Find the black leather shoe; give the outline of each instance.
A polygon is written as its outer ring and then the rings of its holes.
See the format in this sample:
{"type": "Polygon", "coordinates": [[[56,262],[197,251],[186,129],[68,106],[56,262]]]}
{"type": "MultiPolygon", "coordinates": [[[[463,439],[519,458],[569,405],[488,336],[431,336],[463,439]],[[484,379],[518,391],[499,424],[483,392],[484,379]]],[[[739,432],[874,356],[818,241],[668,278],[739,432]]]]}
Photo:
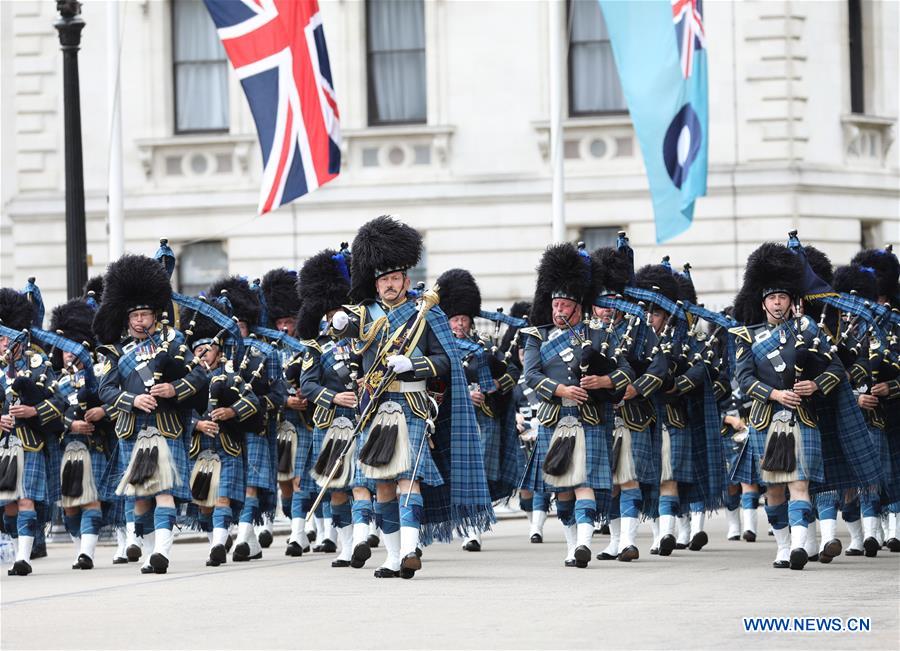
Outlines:
{"type": "Polygon", "coordinates": [[[615,560],[617,556],[618,555],[611,555],[604,551],[597,554],[596,559],[599,560],[615,560]]]}
{"type": "Polygon", "coordinates": [[[639,558],[639,551],[637,547],[633,545],[630,545],[620,552],[617,559],[622,562],[630,562],[639,558]]]}
{"type": "Polygon", "coordinates": [[[163,554],[155,553],[151,555],[149,561],[151,566],[157,574],[165,574],[169,565],[169,561],[163,554]]]}
{"type": "Polygon", "coordinates": [[[592,556],[591,551],[586,545],[580,545],[575,548],[574,555],[575,559],[578,564],[577,567],[586,567],[592,556]]]}
{"type": "Polygon", "coordinates": [[[331,562],[331,567],[335,568],[339,568],[350,567],[351,563],[350,561],[339,559],[337,559],[331,562]]]}
{"type": "Polygon", "coordinates": [[[889,551],[895,553],[900,551],[900,539],[895,538],[891,538],[886,540],[885,544],[889,551]]]}
{"type": "Polygon", "coordinates": [[[336,553],[337,548],[335,542],[328,538],[325,538],[320,545],[313,548],[313,552],[330,553],[336,553]]]}
{"type": "Polygon", "coordinates": [[[361,542],[354,547],[350,563],[351,567],[358,569],[363,567],[368,559],[371,557],[371,550],[367,542],[361,542]]]}
{"type": "Polygon", "coordinates": [[[227,551],[224,545],[216,545],[211,548],[210,553],[210,559],[217,564],[223,564],[227,562],[227,551]]]}
{"type": "Polygon", "coordinates": [[[670,534],[666,534],[660,539],[659,548],[659,556],[669,556],[676,547],[676,540],[674,536],[670,534]]]}
{"type": "Polygon", "coordinates": [[[848,548],[844,553],[845,556],[852,557],[859,556],[863,556],[864,554],[863,550],[852,548],[848,548]]]}
{"type": "Polygon", "coordinates": [[[126,550],[126,556],[129,562],[136,562],[140,559],[142,555],[142,551],[140,547],[136,545],[130,545],[126,550]]]}
{"type": "Polygon", "coordinates": [[[414,552],[408,554],[401,559],[401,570],[405,569],[414,571],[413,572],[421,570],[422,564],[421,560],[417,554],[414,552]]]}
{"type": "Polygon", "coordinates": [[[582,569],[586,569],[588,566],[588,561],[578,560],[576,558],[575,563],[575,567],[582,569]]]}
{"type": "Polygon", "coordinates": [[[542,535],[538,533],[536,533],[531,535],[530,540],[531,544],[540,544],[543,542],[542,535]]]}
{"type": "Polygon", "coordinates": [[[374,576],[377,578],[395,578],[399,577],[399,572],[391,570],[385,567],[379,567],[374,572],[374,576]]]}
{"type": "Polygon", "coordinates": [[[84,554],[79,554],[76,564],[78,568],[84,570],[88,570],[93,569],[94,565],[93,560],[88,555],[84,554]]]}
{"type": "Polygon", "coordinates": [[[567,567],[577,567],[577,563],[575,559],[566,559],[564,562],[564,566],[567,567]]]}
{"type": "Polygon", "coordinates": [[[380,541],[379,537],[374,534],[370,534],[367,539],[367,542],[370,548],[375,548],[379,547],[380,541]]]}
{"type": "Polygon", "coordinates": [[[598,532],[602,535],[610,535],[610,531],[609,526],[608,524],[603,524],[598,532]]]}
{"type": "Polygon", "coordinates": [[[112,564],[116,565],[121,564],[128,564],[129,561],[127,557],[115,557],[112,562],[112,564]]]}
{"type": "Polygon", "coordinates": [[[791,551],[790,558],[790,569],[795,570],[802,570],[808,562],[808,555],[804,548],[796,548],[791,551]]]}
{"type": "Polygon", "coordinates": [[[30,560],[34,560],[42,558],[47,557],[47,553],[46,544],[40,545],[34,545],[30,555],[30,560]]]}
{"type": "Polygon", "coordinates": [[[676,541],[675,549],[678,550],[683,550],[688,548],[688,545],[683,543],[677,543],[676,541]]]}
{"type": "Polygon", "coordinates": [[[692,551],[698,551],[702,549],[708,542],[708,536],[705,531],[701,531],[692,537],[688,548],[692,551]]]}
{"type": "Polygon", "coordinates": [[[659,555],[659,547],[652,547],[650,550],[650,554],[653,555],[659,555]]]}
{"type": "Polygon", "coordinates": [[[865,556],[868,557],[876,557],[880,546],[877,541],[874,537],[869,537],[865,539],[863,544],[865,556]]]}
{"type": "Polygon", "coordinates": [[[756,536],[755,532],[748,530],[743,532],[742,537],[744,541],[752,543],[756,541],[756,536]]]}
{"type": "Polygon", "coordinates": [[[285,550],[285,555],[291,557],[299,557],[303,555],[303,550],[300,545],[300,544],[294,541],[290,541],[287,546],[285,550]]]}
{"type": "Polygon", "coordinates": [[[481,545],[478,541],[473,539],[468,541],[463,545],[463,550],[471,552],[481,552],[481,545]]]}
{"type": "Polygon", "coordinates": [[[415,552],[416,556],[421,559],[423,555],[423,550],[419,547],[417,545],[415,552]]]}
{"type": "Polygon", "coordinates": [[[833,559],[835,557],[840,555],[842,547],[840,540],[836,539],[832,539],[824,544],[823,548],[818,555],[818,562],[825,564],[830,563],[833,559]]]}
{"type": "Polygon", "coordinates": [[[791,566],[791,562],[783,560],[781,561],[773,561],[773,567],[777,569],[789,569],[791,566]]]}
{"type": "Polygon", "coordinates": [[[232,554],[232,560],[235,562],[245,562],[250,560],[250,548],[248,543],[243,542],[236,545],[232,554]]]}
{"type": "Polygon", "coordinates": [[[208,558],[205,564],[208,567],[217,567],[223,564],[216,561],[215,562],[212,558],[208,558]]]}
{"type": "Polygon", "coordinates": [[[728,541],[738,541],[741,539],[740,535],[735,535],[727,538],[728,541]]]}
{"type": "Polygon", "coordinates": [[[808,562],[818,562],[820,557],[820,556],[817,552],[816,554],[810,555],[808,558],[808,562]]]}
{"type": "Polygon", "coordinates": [[[225,546],[226,552],[229,552],[232,548],[234,542],[234,538],[230,535],[229,534],[226,538],[225,546]]]}
{"type": "Polygon", "coordinates": [[[258,539],[259,543],[262,548],[266,548],[270,547],[273,541],[273,535],[267,529],[263,529],[258,535],[258,539]]]}
{"type": "Polygon", "coordinates": [[[317,537],[317,533],[315,529],[313,529],[307,533],[307,538],[310,543],[315,542],[315,541],[317,537]]]}
{"type": "Polygon", "coordinates": [[[141,574],[154,574],[156,573],[155,569],[152,566],[149,565],[145,566],[141,566],[140,570],[141,574]]]}
{"type": "Polygon", "coordinates": [[[26,576],[32,572],[32,568],[28,562],[23,560],[15,562],[13,566],[8,570],[8,576],[26,576]]]}

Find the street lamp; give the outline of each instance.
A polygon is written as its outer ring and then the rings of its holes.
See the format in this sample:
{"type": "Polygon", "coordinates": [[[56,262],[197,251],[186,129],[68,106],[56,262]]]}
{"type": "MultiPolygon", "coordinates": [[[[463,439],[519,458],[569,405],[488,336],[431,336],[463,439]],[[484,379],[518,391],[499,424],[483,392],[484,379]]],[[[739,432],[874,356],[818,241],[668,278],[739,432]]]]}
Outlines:
{"type": "Polygon", "coordinates": [[[53,24],[58,31],[63,58],[65,150],[66,253],[67,281],[67,294],[69,299],[79,297],[87,280],[87,257],[82,143],[81,130],[79,76],[78,71],[78,52],[80,48],[81,32],[85,25],[81,15],[81,3],[76,0],[57,0],[57,9],[61,17],[53,24]]]}

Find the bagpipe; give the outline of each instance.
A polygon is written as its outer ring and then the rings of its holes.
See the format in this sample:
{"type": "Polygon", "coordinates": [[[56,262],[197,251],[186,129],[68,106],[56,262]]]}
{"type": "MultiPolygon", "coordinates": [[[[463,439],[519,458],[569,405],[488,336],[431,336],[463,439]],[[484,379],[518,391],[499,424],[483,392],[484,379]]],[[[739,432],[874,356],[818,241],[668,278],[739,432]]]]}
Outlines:
{"type": "MultiPolygon", "coordinates": [[[[643,304],[628,304],[620,294],[613,298],[604,297],[596,300],[595,304],[616,309],[622,312],[627,323],[620,338],[615,330],[615,319],[611,318],[605,327],[599,324],[605,335],[599,349],[593,346],[590,340],[580,339],[581,351],[580,373],[582,377],[590,375],[603,376],[611,374],[620,364],[623,355],[627,356],[634,347],[635,339],[635,330],[643,317],[643,304]],[[615,347],[610,350],[611,342],[615,342],[615,347]]],[[[607,389],[594,389],[587,392],[597,402],[617,402],[622,398],[623,390],[607,389]]],[[[590,322],[589,331],[596,325],[590,322]]]]}

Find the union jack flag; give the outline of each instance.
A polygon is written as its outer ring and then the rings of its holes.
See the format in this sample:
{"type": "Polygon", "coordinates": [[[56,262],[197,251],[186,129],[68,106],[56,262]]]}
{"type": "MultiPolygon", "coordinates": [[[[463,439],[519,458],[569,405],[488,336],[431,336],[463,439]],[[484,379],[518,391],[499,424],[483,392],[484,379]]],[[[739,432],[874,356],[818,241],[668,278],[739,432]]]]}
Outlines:
{"type": "Polygon", "coordinates": [[[672,11],[676,32],[676,39],[679,49],[683,77],[687,79],[691,76],[693,69],[694,52],[705,47],[705,34],[702,13],[702,0],[672,0],[672,11]]]}
{"type": "Polygon", "coordinates": [[[314,190],[338,175],[340,168],[340,138],[339,115],[321,17],[317,0],[204,0],[228,56],[241,82],[257,127],[263,158],[262,186],[258,214],[263,214],[314,190]]]}

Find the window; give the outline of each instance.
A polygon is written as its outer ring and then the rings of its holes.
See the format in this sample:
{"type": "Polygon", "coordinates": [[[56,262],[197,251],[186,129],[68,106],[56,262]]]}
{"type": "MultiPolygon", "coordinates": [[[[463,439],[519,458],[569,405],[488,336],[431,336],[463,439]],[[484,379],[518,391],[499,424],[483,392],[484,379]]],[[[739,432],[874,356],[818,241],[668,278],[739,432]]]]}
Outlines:
{"type": "Polygon", "coordinates": [[[424,15],[424,0],[367,0],[367,47],[368,113],[370,125],[426,123],[426,77],[424,15]]]}
{"type": "Polygon", "coordinates": [[[591,227],[582,230],[580,239],[584,242],[587,251],[592,252],[602,247],[606,247],[610,246],[615,247],[618,233],[621,229],[618,227],[591,227]]]}
{"type": "Polygon", "coordinates": [[[863,30],[861,0],[849,0],[848,5],[849,39],[850,85],[851,101],[851,112],[857,114],[865,114],[864,86],[863,30]]]}
{"type": "Polygon", "coordinates": [[[229,113],[227,73],[228,62],[213,22],[201,0],[174,0],[172,14],[175,114],[175,133],[222,131],[228,131],[229,113]]]}
{"type": "Polygon", "coordinates": [[[193,296],[205,290],[214,282],[227,273],[228,269],[228,258],[221,241],[209,241],[192,243],[185,246],[180,253],[178,263],[178,281],[180,293],[193,296]]]}
{"type": "Polygon", "coordinates": [[[569,115],[579,116],[627,112],[627,107],[619,79],[606,26],[597,0],[570,0],[568,20],[569,45],[568,68],[569,90],[569,115]]]}

